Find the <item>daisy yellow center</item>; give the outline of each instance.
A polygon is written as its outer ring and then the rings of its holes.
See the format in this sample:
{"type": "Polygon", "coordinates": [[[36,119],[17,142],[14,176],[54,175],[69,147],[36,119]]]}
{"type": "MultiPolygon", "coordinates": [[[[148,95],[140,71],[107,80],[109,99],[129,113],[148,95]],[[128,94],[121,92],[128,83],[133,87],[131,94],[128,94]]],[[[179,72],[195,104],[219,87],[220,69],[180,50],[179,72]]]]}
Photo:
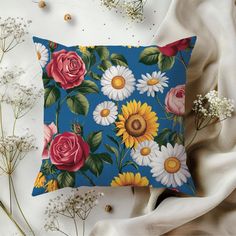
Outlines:
{"type": "Polygon", "coordinates": [[[37,57],[39,61],[41,58],[41,54],[38,50],[37,53],[37,57]]]}
{"type": "Polygon", "coordinates": [[[139,114],[135,114],[131,116],[127,119],[127,120],[125,124],[126,130],[128,133],[129,134],[135,137],[137,137],[141,136],[145,133],[147,126],[145,119],[140,115],[139,114]]]}
{"type": "Polygon", "coordinates": [[[175,157],[169,157],[169,158],[165,160],[164,165],[165,170],[169,173],[173,173],[171,174],[178,172],[181,166],[181,164],[179,160],[180,159],[178,159],[175,157]]]}
{"type": "Polygon", "coordinates": [[[146,156],[150,154],[151,153],[151,149],[148,147],[143,147],[140,152],[142,156],[146,156]]]}
{"type": "Polygon", "coordinates": [[[106,117],[110,114],[110,110],[108,109],[105,109],[101,110],[100,114],[102,117],[106,117]]]}
{"type": "Polygon", "coordinates": [[[113,88],[118,89],[123,89],[125,86],[125,81],[124,77],[120,76],[115,76],[114,78],[113,76],[111,83],[113,88]]]}
{"type": "Polygon", "coordinates": [[[148,85],[152,86],[158,84],[160,82],[158,78],[151,78],[153,79],[149,79],[147,82],[148,85]]]}

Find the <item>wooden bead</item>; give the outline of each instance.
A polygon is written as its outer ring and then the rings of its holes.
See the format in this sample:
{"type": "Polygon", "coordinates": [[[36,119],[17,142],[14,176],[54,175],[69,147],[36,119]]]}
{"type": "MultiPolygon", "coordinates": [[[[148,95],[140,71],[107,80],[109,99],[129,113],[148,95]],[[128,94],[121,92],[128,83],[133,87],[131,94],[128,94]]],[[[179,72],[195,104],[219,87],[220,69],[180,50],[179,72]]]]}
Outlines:
{"type": "Polygon", "coordinates": [[[68,21],[72,20],[72,16],[69,14],[65,14],[64,16],[64,20],[67,21],[68,21]]]}
{"type": "Polygon", "coordinates": [[[105,207],[105,211],[109,213],[112,212],[113,209],[111,205],[106,205],[105,207]]]}
{"type": "Polygon", "coordinates": [[[40,0],[38,4],[39,8],[43,8],[47,6],[46,5],[45,1],[41,0],[40,0]]]}

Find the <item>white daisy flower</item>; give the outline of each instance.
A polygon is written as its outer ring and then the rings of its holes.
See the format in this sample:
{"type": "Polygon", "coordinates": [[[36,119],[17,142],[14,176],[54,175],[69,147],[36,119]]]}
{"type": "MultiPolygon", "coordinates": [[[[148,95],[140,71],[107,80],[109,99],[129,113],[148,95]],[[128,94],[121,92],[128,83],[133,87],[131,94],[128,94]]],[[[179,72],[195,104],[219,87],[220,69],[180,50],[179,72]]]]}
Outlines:
{"type": "Polygon", "coordinates": [[[39,43],[35,43],[36,53],[37,53],[37,57],[41,66],[44,67],[47,63],[49,58],[49,54],[48,50],[43,44],[39,43]]]}
{"type": "Polygon", "coordinates": [[[147,96],[150,96],[155,97],[155,92],[159,92],[163,93],[164,87],[168,87],[168,77],[165,76],[165,73],[158,72],[154,71],[152,74],[146,73],[146,75],[142,75],[142,79],[138,79],[137,90],[139,90],[141,95],[142,94],[146,92],[147,92],[147,96]]]}
{"type": "Polygon", "coordinates": [[[93,117],[96,123],[105,126],[107,126],[115,122],[115,121],[117,117],[118,111],[117,112],[117,107],[114,102],[109,101],[105,101],[97,105],[93,113],[93,117]]]}
{"type": "Polygon", "coordinates": [[[139,143],[138,147],[136,149],[132,149],[131,152],[131,156],[134,161],[139,165],[142,166],[149,166],[152,160],[156,158],[159,150],[159,146],[156,142],[152,140],[150,141],[146,140],[146,141],[139,143]]]}
{"type": "Polygon", "coordinates": [[[111,99],[116,101],[120,101],[123,100],[131,95],[135,88],[135,79],[133,74],[131,70],[126,67],[117,65],[119,66],[112,66],[104,72],[104,73],[101,80],[102,90],[103,94],[107,96],[111,99]]]}
{"type": "Polygon", "coordinates": [[[170,143],[169,143],[168,142],[167,147],[163,146],[161,146],[161,151],[159,151],[156,158],[152,160],[151,164],[150,165],[152,169],[151,170],[152,175],[156,180],[161,182],[164,185],[168,187],[172,187],[174,188],[178,186],[181,186],[182,184],[187,182],[187,178],[191,177],[186,164],[186,155],[185,148],[183,145],[175,144],[174,148],[170,143]]]}

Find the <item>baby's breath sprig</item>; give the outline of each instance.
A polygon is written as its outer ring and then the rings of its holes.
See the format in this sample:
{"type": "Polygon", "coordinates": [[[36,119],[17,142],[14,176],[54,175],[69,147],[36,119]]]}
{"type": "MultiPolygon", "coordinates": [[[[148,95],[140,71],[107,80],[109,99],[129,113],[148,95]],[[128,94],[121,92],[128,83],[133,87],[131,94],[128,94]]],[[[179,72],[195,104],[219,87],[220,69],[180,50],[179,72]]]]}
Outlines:
{"type": "Polygon", "coordinates": [[[98,204],[98,199],[104,195],[103,193],[97,192],[94,190],[88,191],[84,194],[80,194],[78,189],[73,189],[68,197],[62,194],[58,196],[53,199],[50,199],[48,205],[46,209],[45,214],[47,216],[46,221],[44,228],[47,231],[52,231],[61,233],[68,236],[68,234],[63,231],[60,226],[60,221],[59,223],[60,218],[65,217],[70,219],[73,221],[75,228],[75,235],[78,236],[78,231],[77,218],[81,219],[83,223],[83,236],[85,235],[85,222],[93,208],[98,204]]]}
{"type": "MultiPolygon", "coordinates": [[[[18,200],[17,195],[14,184],[13,174],[20,163],[26,156],[30,152],[38,148],[34,145],[35,141],[34,136],[28,134],[20,136],[16,135],[15,131],[17,120],[24,116],[32,109],[36,102],[38,98],[42,96],[43,91],[38,89],[34,85],[26,86],[21,84],[17,82],[20,77],[25,73],[23,69],[16,67],[10,69],[8,68],[0,68],[0,174],[4,174],[8,177],[9,187],[9,211],[10,219],[14,219],[13,216],[13,199],[15,200],[17,208],[21,214],[23,219],[27,225],[33,235],[35,235],[33,230],[27,220],[25,216],[18,200]],[[8,135],[5,128],[5,120],[3,120],[4,108],[3,104],[7,106],[8,104],[12,107],[14,116],[14,120],[12,129],[12,133],[8,135]]],[[[20,232],[22,235],[26,235],[21,228],[20,232]]],[[[19,224],[16,223],[16,226],[19,227],[19,224]]],[[[1,209],[3,207],[0,205],[1,209]]]]}
{"type": "Polygon", "coordinates": [[[234,101],[231,99],[225,97],[221,97],[219,96],[217,90],[213,90],[209,92],[204,96],[202,95],[197,95],[197,99],[193,101],[193,106],[192,110],[194,111],[195,117],[195,129],[196,127],[195,133],[193,137],[187,146],[188,147],[194,140],[196,136],[198,131],[203,129],[211,125],[213,125],[221,122],[231,117],[234,111],[234,101]]]}
{"type": "Polygon", "coordinates": [[[137,22],[140,22],[144,20],[144,5],[146,4],[147,0],[101,0],[101,3],[110,10],[113,9],[120,9],[131,19],[137,22]]]}
{"type": "Polygon", "coordinates": [[[30,111],[31,111],[35,104],[37,100],[41,97],[43,93],[43,89],[37,89],[37,87],[33,85],[23,85],[18,83],[14,83],[11,88],[11,92],[8,95],[5,101],[7,104],[11,105],[12,108],[14,113],[14,117],[13,134],[14,136],[15,129],[15,125],[16,121],[24,116],[30,111]]]}
{"type": "Polygon", "coordinates": [[[0,17],[0,53],[1,51],[0,60],[0,64],[5,54],[13,49],[18,45],[23,42],[24,42],[24,36],[28,34],[28,28],[31,23],[31,21],[27,21],[23,18],[19,18],[9,17],[4,19],[0,17]]]}

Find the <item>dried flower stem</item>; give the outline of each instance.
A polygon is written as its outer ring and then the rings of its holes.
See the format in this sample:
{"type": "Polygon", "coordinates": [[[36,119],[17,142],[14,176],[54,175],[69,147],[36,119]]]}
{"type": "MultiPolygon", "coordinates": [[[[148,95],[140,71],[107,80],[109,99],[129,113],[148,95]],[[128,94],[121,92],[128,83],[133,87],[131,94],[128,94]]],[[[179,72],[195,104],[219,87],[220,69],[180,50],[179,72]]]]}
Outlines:
{"type": "Polygon", "coordinates": [[[14,219],[12,216],[12,215],[3,204],[0,200],[0,206],[4,212],[5,212],[8,217],[15,225],[19,231],[23,236],[27,236],[26,235],[19,225],[18,224],[14,219]]]}
{"type": "Polygon", "coordinates": [[[56,231],[61,233],[65,235],[69,235],[60,229],[59,221],[60,217],[64,217],[68,218],[72,220],[75,228],[75,235],[77,236],[79,235],[77,221],[78,217],[82,220],[83,228],[83,236],[85,235],[85,222],[89,215],[91,211],[96,205],[99,197],[104,195],[101,193],[97,193],[94,191],[89,191],[82,195],[78,194],[78,189],[73,189],[68,197],[66,197],[62,194],[53,199],[50,200],[47,208],[45,214],[49,217],[46,219],[45,230],[48,231],[56,231]]]}
{"type": "Polygon", "coordinates": [[[197,134],[197,132],[209,126],[222,122],[227,119],[231,117],[234,111],[234,106],[233,101],[234,100],[223,97],[219,97],[217,90],[213,90],[209,92],[204,96],[200,95],[197,95],[197,99],[193,102],[193,106],[192,110],[194,111],[195,115],[195,121],[194,119],[195,127],[195,132],[192,138],[186,147],[187,148],[192,144],[197,134]]]}
{"type": "Polygon", "coordinates": [[[14,197],[16,201],[16,203],[21,214],[25,222],[29,228],[33,235],[35,235],[34,231],[33,230],[27,220],[19,203],[16,192],[14,185],[14,183],[12,178],[9,174],[10,178],[10,180],[14,196],[14,197]]]}

